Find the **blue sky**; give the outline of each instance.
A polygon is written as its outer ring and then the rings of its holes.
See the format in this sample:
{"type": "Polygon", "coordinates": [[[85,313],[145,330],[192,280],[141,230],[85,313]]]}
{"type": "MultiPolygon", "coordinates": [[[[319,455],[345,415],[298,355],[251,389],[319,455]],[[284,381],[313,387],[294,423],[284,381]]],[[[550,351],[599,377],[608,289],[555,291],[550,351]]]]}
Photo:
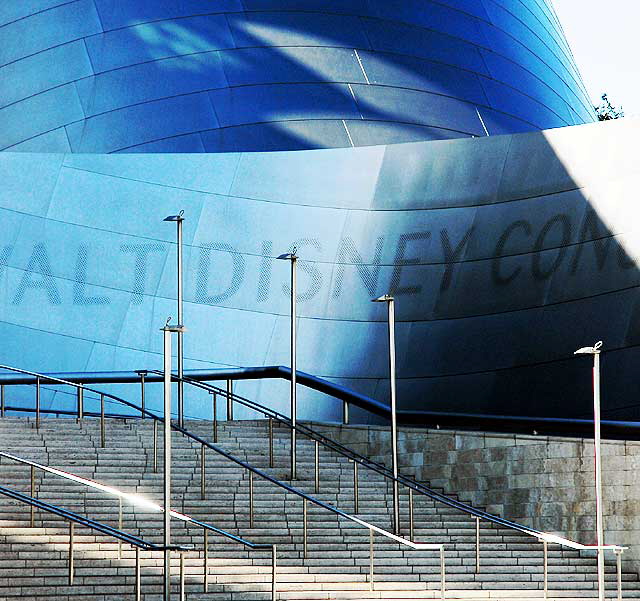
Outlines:
{"type": "Polygon", "coordinates": [[[587,0],[552,0],[588,90],[595,103],[605,91],[614,105],[622,105],[627,116],[633,115],[640,116],[640,32],[638,28],[640,21],[640,0],[619,0],[615,1],[587,0]]]}

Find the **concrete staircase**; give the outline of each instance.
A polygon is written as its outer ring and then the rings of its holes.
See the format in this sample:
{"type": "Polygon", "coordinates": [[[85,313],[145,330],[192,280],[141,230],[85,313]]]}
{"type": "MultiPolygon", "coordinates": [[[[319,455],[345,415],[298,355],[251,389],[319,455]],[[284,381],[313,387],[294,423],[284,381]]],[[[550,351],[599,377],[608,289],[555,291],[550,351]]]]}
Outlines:
{"type": "MultiPolygon", "coordinates": [[[[249,477],[245,470],[210,450],[206,454],[206,499],[201,500],[201,447],[183,435],[173,433],[173,508],[257,543],[278,544],[278,597],[291,601],[370,599],[440,599],[440,561],[437,551],[413,551],[379,535],[375,538],[373,591],[369,582],[369,531],[313,505],[308,505],[308,551],[305,559],[302,537],[302,499],[270,483],[254,478],[254,524],[249,526],[249,477]]],[[[60,600],[75,599],[98,600],[134,598],[134,550],[102,536],[76,526],[75,584],[68,587],[68,526],[55,516],[36,511],[35,527],[29,527],[30,509],[0,496],[0,599],[60,600]]],[[[98,420],[44,419],[38,431],[32,419],[9,417],[0,420],[0,449],[162,502],[162,433],[159,427],[158,473],[153,471],[153,429],[151,420],[107,420],[107,448],[101,449],[98,420]]],[[[475,571],[475,519],[415,495],[415,541],[446,544],[447,599],[543,599],[543,555],[541,543],[514,531],[481,524],[481,572],[475,571]]],[[[270,599],[271,553],[251,550],[222,537],[209,535],[208,592],[203,592],[203,529],[174,520],[172,542],[195,547],[184,558],[187,599],[265,600],[270,599]]],[[[267,429],[264,420],[220,423],[219,447],[284,481],[288,478],[289,432],[283,428],[275,428],[275,464],[269,469],[267,429]]],[[[37,473],[36,497],[118,528],[118,499],[48,474],[37,473]]],[[[595,556],[585,557],[575,551],[549,546],[549,598],[578,599],[597,598],[595,556]]],[[[353,512],[353,465],[344,458],[321,449],[320,499],[348,512],[353,512]]],[[[360,468],[359,518],[390,530],[391,490],[379,475],[360,468]]],[[[162,541],[162,514],[123,505],[123,529],[159,545],[162,541]]],[[[141,551],[143,599],[150,601],[162,598],[162,560],[159,553],[141,551]]],[[[294,485],[308,493],[314,493],[314,442],[300,439],[298,477],[294,485]]],[[[4,460],[0,464],[0,485],[30,493],[30,468],[4,460]]],[[[623,572],[624,598],[640,597],[638,574],[623,572]]],[[[210,422],[187,422],[186,429],[212,441],[210,422]]],[[[608,596],[615,597],[615,563],[607,562],[608,596]]],[[[402,536],[408,536],[408,499],[403,495],[401,507],[402,536]]],[[[177,594],[179,558],[173,560],[174,586],[177,594]]]]}

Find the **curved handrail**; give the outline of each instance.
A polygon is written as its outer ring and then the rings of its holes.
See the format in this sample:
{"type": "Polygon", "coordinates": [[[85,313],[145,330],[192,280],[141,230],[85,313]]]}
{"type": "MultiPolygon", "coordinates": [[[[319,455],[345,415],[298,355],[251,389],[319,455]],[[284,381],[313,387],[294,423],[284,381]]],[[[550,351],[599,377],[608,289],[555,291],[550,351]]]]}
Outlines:
{"type": "MultiPolygon", "coordinates": [[[[159,512],[164,513],[164,507],[138,494],[124,492],[114,487],[89,479],[85,478],[64,470],[43,465],[31,460],[25,459],[0,450],[0,456],[22,464],[27,465],[62,478],[100,491],[120,498],[127,501],[133,505],[159,512]]],[[[274,545],[254,543],[243,538],[174,510],[170,510],[169,515],[174,518],[187,523],[191,523],[235,541],[253,549],[266,550],[271,550],[274,545]]]]}
{"type": "MultiPolygon", "coordinates": [[[[514,530],[542,541],[550,542],[576,549],[590,550],[597,549],[597,546],[581,544],[575,541],[533,529],[480,510],[444,495],[404,476],[398,476],[398,482],[448,506],[503,527],[514,530]]],[[[240,460],[218,447],[177,425],[172,422],[171,427],[175,430],[222,455],[251,472],[315,504],[393,539],[405,545],[412,542],[388,532],[314,498],[299,490],[283,483],[249,464],[240,460]]],[[[125,399],[70,381],[9,366],[0,365],[0,369],[4,369],[49,381],[84,389],[110,398],[160,422],[164,422],[163,418],[125,399]]],[[[361,458],[366,466],[377,470],[374,465],[383,473],[387,469],[350,450],[353,455],[361,458]]],[[[599,548],[620,552],[625,548],[617,545],[606,545],[599,548]]],[[[242,400],[265,410],[268,408],[247,399],[242,400]]],[[[380,413],[390,411],[387,407],[378,402],[380,413]]],[[[219,394],[227,395],[226,391],[212,386],[219,394]]],[[[273,371],[273,366],[260,369],[265,372],[273,371]]],[[[288,368],[278,366],[277,371],[286,372],[288,368]]],[[[146,373],[164,374],[156,370],[150,370],[146,373]]],[[[304,374],[308,379],[319,380],[309,374],[304,374]]],[[[349,396],[363,397],[355,392],[349,396]]],[[[172,379],[177,380],[178,376],[172,373],[172,379]]],[[[435,545],[440,549],[443,545],[435,545]]],[[[387,477],[393,479],[393,474],[387,477]]],[[[336,446],[341,446],[333,441],[336,446]]]]}
{"type": "MultiPolygon", "coordinates": [[[[438,427],[474,431],[485,431],[575,437],[593,437],[593,420],[568,418],[553,418],[428,411],[399,409],[397,413],[399,423],[419,427],[438,427]]],[[[297,370],[297,384],[330,396],[383,418],[390,419],[390,410],[388,406],[368,396],[322,378],[297,370]]],[[[291,370],[287,366],[270,366],[205,370],[187,370],[193,380],[208,381],[258,379],[291,379],[291,370]]],[[[62,377],[79,384],[112,384],[139,383],[143,375],[150,374],[149,369],[128,371],[84,372],[55,372],[49,375],[62,377]]],[[[601,419],[602,434],[607,438],[622,440],[640,440],[640,422],[620,421],[601,419]]],[[[9,377],[5,374],[0,374],[0,388],[5,385],[25,385],[34,383],[33,378],[9,377]]],[[[155,374],[145,376],[148,383],[163,381],[162,377],[155,374]]],[[[21,407],[6,407],[7,410],[22,411],[21,407]]]]}
{"type": "MultiPolygon", "coordinates": [[[[500,526],[515,530],[538,539],[580,550],[593,550],[599,548],[594,545],[586,545],[555,535],[530,528],[478,509],[436,491],[406,476],[399,475],[396,479],[387,467],[360,454],[332,439],[298,422],[294,425],[289,417],[259,403],[205,382],[184,376],[182,381],[195,387],[219,394],[225,397],[230,395],[234,401],[267,417],[273,418],[313,440],[317,441],[326,447],[358,463],[366,468],[374,471],[391,481],[396,481],[413,490],[447,506],[482,519],[500,526]]],[[[603,545],[601,549],[616,551],[621,551],[626,548],[616,545],[603,545]]],[[[179,376],[172,373],[172,380],[181,381],[179,376]]],[[[148,373],[162,374],[163,372],[150,369],[148,373]]]]}
{"type": "MultiPolygon", "coordinates": [[[[357,523],[371,531],[376,532],[401,544],[415,549],[438,550],[442,553],[444,548],[443,544],[416,543],[403,538],[358,518],[344,511],[323,502],[299,490],[280,481],[259,469],[237,458],[225,451],[172,422],[171,428],[176,431],[223,456],[234,463],[285,490],[350,521],[357,523]]],[[[154,413],[131,402],[114,395],[55,377],[5,365],[0,365],[0,369],[21,373],[45,380],[71,386],[99,394],[121,403],[159,422],[164,423],[164,419],[154,413]]]]}

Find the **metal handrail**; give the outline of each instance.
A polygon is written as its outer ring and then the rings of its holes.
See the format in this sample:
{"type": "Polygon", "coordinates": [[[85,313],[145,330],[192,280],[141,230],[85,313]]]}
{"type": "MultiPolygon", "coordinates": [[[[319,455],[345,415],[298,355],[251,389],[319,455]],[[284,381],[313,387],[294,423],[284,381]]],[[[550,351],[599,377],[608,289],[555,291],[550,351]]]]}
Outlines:
{"type": "MultiPolygon", "coordinates": [[[[89,479],[85,478],[58,468],[43,465],[31,460],[25,459],[0,450],[0,456],[11,460],[63,478],[120,498],[126,500],[136,506],[163,513],[165,509],[160,505],[138,494],[128,493],[114,487],[89,479]]],[[[233,540],[253,549],[272,550],[272,544],[254,543],[243,538],[174,510],[169,511],[170,516],[181,521],[194,524],[233,540]]]]}
{"type": "MultiPolygon", "coordinates": [[[[373,552],[373,533],[375,532],[393,540],[398,543],[416,550],[439,550],[441,565],[441,591],[444,599],[445,583],[444,544],[418,543],[402,538],[339,509],[325,503],[295,488],[285,484],[245,462],[172,422],[170,428],[199,443],[204,447],[207,447],[247,470],[285,490],[300,497],[337,515],[369,529],[370,535],[370,552],[373,552]]],[[[52,381],[59,384],[73,386],[78,390],[89,391],[101,395],[102,399],[106,397],[121,403],[159,422],[164,423],[164,419],[150,411],[120,397],[59,378],[0,364],[0,369],[26,374],[36,378],[36,385],[40,386],[40,380],[52,381]]],[[[370,582],[373,586],[373,562],[371,559],[371,577],[370,582]]],[[[80,401],[78,407],[78,416],[82,416],[80,401]]]]}
{"type": "MultiPolygon", "coordinates": [[[[185,551],[192,550],[188,547],[177,545],[164,546],[148,542],[141,538],[114,528],[106,524],[87,518],[76,513],[0,485],[0,494],[28,505],[33,509],[36,508],[58,516],[69,522],[69,545],[68,576],[69,586],[73,585],[75,572],[74,551],[74,528],[76,524],[80,525],[117,539],[120,545],[123,541],[135,548],[135,600],[140,601],[142,596],[141,581],[140,550],[151,551],[177,551],[182,555],[185,551]]],[[[181,573],[180,594],[184,599],[184,580],[181,573]]]]}
{"type": "MultiPolygon", "coordinates": [[[[397,410],[399,423],[419,427],[438,427],[474,431],[487,431],[571,437],[593,437],[593,420],[581,419],[535,417],[410,410],[397,410]]],[[[346,407],[352,405],[385,419],[390,419],[390,410],[388,406],[370,397],[319,377],[297,370],[296,380],[298,384],[341,400],[346,407]]],[[[199,381],[262,379],[291,379],[291,370],[287,366],[273,366],[236,368],[217,370],[189,370],[189,376],[199,381]]],[[[113,384],[140,383],[149,370],[86,372],[61,372],[53,374],[79,384],[113,384]]],[[[602,419],[601,424],[604,437],[620,440],[640,439],[640,422],[602,419]]],[[[0,373],[0,411],[2,405],[1,398],[4,385],[34,384],[35,378],[21,378],[0,373]]],[[[156,375],[149,375],[146,382],[159,382],[163,379],[156,375]]],[[[17,407],[6,407],[11,410],[20,411],[17,407]]]]}
{"type": "Polygon", "coordinates": [[[446,586],[445,576],[444,543],[419,543],[403,538],[326,503],[296,488],[286,484],[257,468],[241,460],[213,444],[190,432],[184,428],[172,423],[172,428],[189,438],[214,451],[247,470],[251,474],[255,474],[283,489],[302,498],[304,503],[303,509],[305,538],[304,545],[306,549],[306,505],[307,501],[345,519],[352,521],[368,529],[370,534],[370,584],[373,589],[373,534],[378,533],[398,543],[409,547],[415,550],[438,550],[440,554],[441,572],[441,594],[443,600],[446,586]]]}
{"type": "MultiPolygon", "coordinates": [[[[396,480],[401,484],[450,507],[504,527],[517,530],[522,533],[550,542],[581,550],[596,550],[598,545],[586,545],[561,537],[532,529],[478,509],[444,495],[406,476],[400,475],[396,479],[388,468],[382,464],[374,461],[358,453],[336,441],[298,422],[294,427],[290,418],[257,402],[204,382],[184,376],[181,380],[196,387],[225,396],[231,396],[233,400],[257,412],[283,423],[290,428],[294,428],[301,433],[334,451],[365,467],[374,471],[391,481],[396,480]]],[[[627,548],[616,545],[603,545],[601,549],[616,551],[621,551],[627,548]]],[[[161,374],[162,372],[149,369],[149,373],[161,374]]],[[[178,376],[172,373],[172,380],[179,381],[178,376]]]]}
{"type": "MultiPolygon", "coordinates": [[[[97,481],[85,478],[64,470],[43,465],[31,460],[25,459],[6,452],[0,451],[0,456],[31,467],[31,495],[34,495],[34,468],[83,485],[120,498],[119,513],[119,527],[122,527],[122,499],[126,500],[133,505],[164,513],[164,507],[140,495],[122,491],[112,486],[105,485],[97,481]]],[[[273,544],[254,543],[248,540],[190,516],[170,509],[169,514],[172,518],[201,527],[205,531],[203,548],[204,552],[204,591],[208,591],[208,532],[213,532],[248,547],[253,550],[269,550],[272,554],[272,591],[275,596],[276,585],[275,580],[275,572],[277,545],[273,544]]],[[[153,550],[165,550],[164,546],[153,545],[153,550]]],[[[174,546],[169,548],[192,550],[187,547],[174,546]]],[[[31,525],[34,526],[32,510],[31,519],[31,525]]],[[[120,557],[121,550],[120,545],[117,551],[120,557]]]]}
{"type": "MultiPolygon", "coordinates": [[[[357,507],[357,463],[381,475],[388,480],[397,482],[409,488],[409,503],[410,537],[413,538],[414,527],[413,520],[413,490],[432,499],[476,518],[476,572],[480,573],[480,523],[481,519],[535,538],[543,544],[543,574],[545,598],[547,594],[548,582],[548,544],[552,543],[576,550],[602,551],[612,551],[616,557],[618,578],[617,583],[619,599],[622,594],[621,561],[622,553],[628,548],[618,545],[586,545],[563,537],[529,528],[470,506],[431,489],[406,476],[400,475],[396,478],[386,466],[361,455],[324,435],[298,422],[294,425],[290,418],[255,401],[247,399],[235,393],[230,389],[224,390],[211,384],[187,377],[180,378],[172,373],[172,380],[181,380],[193,386],[227,397],[228,402],[236,402],[269,418],[274,419],[316,441],[315,459],[316,463],[316,494],[318,490],[318,443],[354,461],[354,506],[357,507]]],[[[154,369],[147,373],[163,374],[154,369]]],[[[217,419],[214,408],[213,420],[217,419]]],[[[269,430],[272,437],[271,420],[269,430]]]]}
{"type": "MultiPolygon", "coordinates": [[[[544,544],[545,558],[547,551],[547,544],[552,543],[578,550],[598,550],[596,545],[586,545],[561,537],[529,528],[477,509],[435,491],[405,476],[399,476],[397,481],[410,488],[410,493],[414,490],[437,501],[475,517],[477,522],[476,553],[476,565],[478,571],[479,563],[479,520],[481,519],[535,538],[544,544]]],[[[173,429],[215,451],[248,470],[295,494],[343,517],[359,523],[365,527],[370,528],[370,532],[376,531],[405,545],[412,542],[370,524],[322,502],[293,487],[287,485],[227,453],[220,448],[172,423],[173,429]]],[[[331,443],[330,447],[340,453],[339,447],[347,451],[347,455],[356,462],[376,471],[389,479],[394,479],[392,474],[386,474],[387,468],[360,455],[305,426],[309,435],[313,433],[320,439],[331,443]]],[[[257,403],[210,385],[204,385],[199,381],[192,378],[183,379],[204,388],[208,386],[218,394],[228,395],[249,407],[260,412],[271,411],[282,423],[287,423],[288,418],[257,403]]],[[[90,388],[85,389],[110,398],[158,421],[164,420],[151,412],[119,397],[90,388]]],[[[80,388],[85,388],[80,384],[13,367],[0,365],[0,369],[4,369],[80,388]]],[[[617,545],[603,545],[600,549],[613,551],[620,562],[620,554],[627,548],[617,545]]],[[[375,403],[375,413],[380,415],[385,411],[389,409],[380,403],[375,403]]],[[[143,370],[135,373],[164,375],[156,370],[143,370]]],[[[308,379],[319,380],[308,374],[304,374],[308,379]]],[[[258,371],[268,371],[274,368],[262,368],[258,371]]],[[[279,367],[278,371],[287,372],[286,368],[279,367]]],[[[177,381],[178,377],[172,373],[172,379],[177,381]]],[[[350,393],[357,397],[363,396],[356,393],[350,393]]],[[[440,552],[443,558],[443,545],[440,552]]],[[[112,382],[120,381],[111,379],[112,382]]]]}

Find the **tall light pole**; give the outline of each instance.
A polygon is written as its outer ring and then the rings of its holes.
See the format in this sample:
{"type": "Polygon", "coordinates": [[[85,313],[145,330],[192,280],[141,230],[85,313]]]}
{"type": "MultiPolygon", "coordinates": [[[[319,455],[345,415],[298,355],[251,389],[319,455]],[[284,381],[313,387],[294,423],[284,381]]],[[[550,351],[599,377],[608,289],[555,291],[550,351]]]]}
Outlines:
{"type": "MultiPolygon", "coordinates": [[[[163,221],[176,222],[177,228],[177,317],[179,326],[183,326],[183,252],[182,229],[184,218],[184,211],[180,211],[180,214],[167,216],[163,221]]],[[[181,428],[184,424],[184,419],[183,372],[183,332],[178,330],[177,351],[178,391],[178,423],[181,428]]]]}
{"type": "Polygon", "coordinates": [[[171,457],[172,453],[171,444],[171,380],[172,376],[171,349],[171,334],[175,332],[179,335],[184,331],[184,327],[180,324],[173,326],[169,325],[170,317],[162,329],[163,333],[164,385],[164,471],[163,475],[164,495],[164,535],[163,539],[164,549],[164,563],[163,596],[164,601],[170,601],[171,593],[170,565],[171,555],[169,547],[171,543],[170,528],[171,494],[171,457]]]}
{"type": "Polygon", "coordinates": [[[297,353],[296,334],[296,266],[298,257],[296,254],[295,246],[292,252],[283,254],[276,259],[291,261],[291,290],[290,333],[291,337],[290,344],[290,364],[291,370],[290,393],[290,418],[292,423],[291,434],[290,463],[291,463],[291,479],[293,480],[297,478],[296,457],[296,436],[297,414],[296,381],[297,374],[296,357],[297,353]]]}
{"type": "Polygon", "coordinates": [[[602,345],[602,341],[598,341],[593,347],[583,347],[577,350],[574,354],[579,355],[593,355],[593,381],[594,415],[595,432],[594,439],[595,474],[596,514],[597,563],[598,565],[598,585],[599,601],[605,601],[604,562],[604,552],[601,547],[605,544],[604,540],[602,495],[601,448],[600,450],[601,435],[600,412],[600,354],[602,345]]]}
{"type": "Polygon", "coordinates": [[[372,300],[372,302],[387,302],[388,317],[389,353],[390,381],[391,410],[392,466],[394,479],[393,484],[393,505],[394,527],[394,534],[399,535],[399,508],[398,473],[397,446],[398,446],[397,433],[396,379],[395,327],[394,300],[392,296],[386,294],[378,298],[372,300]]]}

